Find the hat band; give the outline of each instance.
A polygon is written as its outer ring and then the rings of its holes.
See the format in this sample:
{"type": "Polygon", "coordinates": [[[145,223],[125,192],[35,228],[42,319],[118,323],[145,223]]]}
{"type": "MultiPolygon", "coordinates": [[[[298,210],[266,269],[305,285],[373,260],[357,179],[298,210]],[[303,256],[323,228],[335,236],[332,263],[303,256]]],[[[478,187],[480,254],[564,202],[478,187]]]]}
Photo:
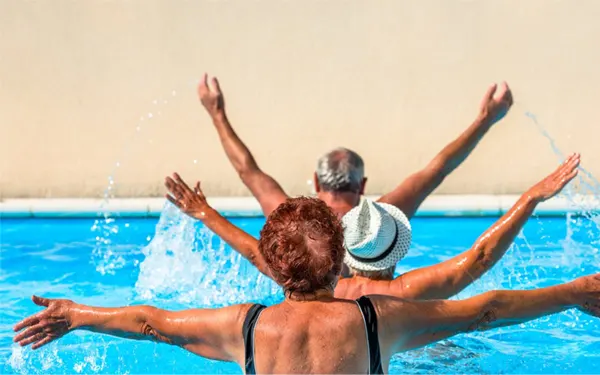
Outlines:
{"type": "Polygon", "coordinates": [[[394,225],[395,230],[395,234],[394,238],[392,242],[385,251],[376,257],[374,258],[364,258],[357,256],[353,254],[349,251],[347,251],[350,256],[354,259],[361,262],[366,263],[374,263],[384,259],[392,252],[398,242],[399,232],[396,225],[394,225]]]}

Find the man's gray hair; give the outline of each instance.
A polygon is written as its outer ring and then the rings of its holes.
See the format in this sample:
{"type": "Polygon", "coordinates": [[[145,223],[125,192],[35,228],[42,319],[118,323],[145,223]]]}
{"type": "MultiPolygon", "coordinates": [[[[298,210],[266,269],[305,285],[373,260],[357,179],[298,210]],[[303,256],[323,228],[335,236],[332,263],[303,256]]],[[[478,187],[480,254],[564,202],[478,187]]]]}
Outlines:
{"type": "Polygon", "coordinates": [[[316,172],[318,182],[320,187],[323,191],[336,192],[359,192],[364,176],[364,164],[362,158],[355,152],[345,148],[340,147],[333,150],[324,155],[318,160],[316,172]]]}

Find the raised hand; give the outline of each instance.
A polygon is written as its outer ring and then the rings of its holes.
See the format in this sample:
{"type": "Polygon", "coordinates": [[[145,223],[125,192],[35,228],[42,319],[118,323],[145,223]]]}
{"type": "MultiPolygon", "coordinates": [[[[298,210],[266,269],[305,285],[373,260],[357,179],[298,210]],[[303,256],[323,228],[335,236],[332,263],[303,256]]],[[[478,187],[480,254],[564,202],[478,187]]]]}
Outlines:
{"type": "Polygon", "coordinates": [[[173,173],[173,178],[167,176],[164,183],[170,194],[166,194],[166,198],[183,212],[189,216],[201,220],[205,215],[205,211],[210,208],[204,195],[201,190],[199,180],[193,190],[185,183],[177,173],[173,173]]]}
{"type": "Polygon", "coordinates": [[[215,116],[223,113],[225,108],[224,98],[220,88],[219,83],[216,77],[213,77],[208,83],[208,75],[204,72],[203,78],[199,85],[197,90],[199,98],[202,104],[210,115],[214,117],[215,116]]]}
{"type": "Polygon", "coordinates": [[[489,87],[480,105],[480,116],[488,121],[490,126],[501,120],[506,115],[513,103],[513,99],[511,91],[506,82],[502,82],[500,85],[494,84],[489,87]]]}
{"type": "Polygon", "coordinates": [[[573,284],[575,288],[575,292],[578,308],[578,309],[591,316],[600,317],[600,274],[593,275],[582,277],[574,281],[573,284]]]}
{"type": "Polygon", "coordinates": [[[74,305],[72,301],[64,299],[49,299],[36,296],[32,296],[32,300],[36,305],[46,307],[44,310],[21,321],[14,326],[14,331],[19,332],[12,340],[22,346],[33,344],[32,349],[37,349],[61,337],[70,331],[72,323],[70,317],[70,312],[74,305]]]}
{"type": "Polygon", "coordinates": [[[535,199],[540,201],[544,201],[551,198],[557,194],[576,176],[578,172],[577,168],[580,163],[580,154],[576,153],[573,153],[552,173],[528,190],[528,194],[535,199]]]}

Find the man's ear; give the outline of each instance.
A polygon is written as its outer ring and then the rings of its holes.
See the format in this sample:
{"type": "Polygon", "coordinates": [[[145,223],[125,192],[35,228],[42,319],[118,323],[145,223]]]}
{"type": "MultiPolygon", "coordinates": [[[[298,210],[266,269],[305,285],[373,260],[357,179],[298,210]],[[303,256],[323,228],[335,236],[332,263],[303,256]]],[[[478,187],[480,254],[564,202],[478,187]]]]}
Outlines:
{"type": "Polygon", "coordinates": [[[360,195],[364,195],[366,185],[367,181],[367,179],[368,178],[364,177],[361,183],[360,192],[359,190],[360,195]]]}
{"type": "Polygon", "coordinates": [[[314,183],[314,187],[316,192],[319,193],[320,191],[320,187],[318,179],[317,174],[315,171],[313,175],[314,183]]]}

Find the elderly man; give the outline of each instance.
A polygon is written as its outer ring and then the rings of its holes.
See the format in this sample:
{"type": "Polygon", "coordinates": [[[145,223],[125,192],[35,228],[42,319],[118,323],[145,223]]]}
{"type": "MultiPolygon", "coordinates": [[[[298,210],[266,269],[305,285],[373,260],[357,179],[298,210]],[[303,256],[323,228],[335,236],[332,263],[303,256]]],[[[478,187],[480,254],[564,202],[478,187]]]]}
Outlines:
{"type": "MultiPolygon", "coordinates": [[[[497,93],[497,85],[491,85],[484,96],[476,119],[461,135],[442,149],[424,169],[413,174],[406,179],[392,191],[379,198],[378,202],[390,204],[401,210],[408,219],[412,218],[423,201],[441,184],[443,180],[463,162],[491,127],[505,116],[512,104],[512,94],[506,83],[502,83],[497,93]]],[[[198,88],[198,93],[201,103],[211,117],[227,156],[242,180],[259,202],[266,217],[289,197],[280,185],[269,175],[261,170],[251,153],[234,131],[226,114],[224,96],[216,78],[212,78],[209,83],[206,73],[198,88]]],[[[340,217],[358,205],[365,190],[366,180],[363,160],[356,152],[343,148],[338,148],[327,153],[318,160],[317,167],[314,178],[318,198],[322,199],[340,217]]]]}
{"type": "MultiPolygon", "coordinates": [[[[444,262],[410,271],[394,279],[395,264],[405,255],[410,245],[410,225],[399,209],[388,204],[376,203],[363,199],[360,204],[345,215],[342,220],[344,224],[344,246],[346,251],[343,262],[351,269],[352,277],[340,279],[335,289],[336,298],[354,299],[367,294],[377,294],[416,299],[449,298],[458,293],[493,267],[503,256],[538,204],[556,195],[576,176],[580,158],[579,154],[573,154],[553,172],[526,191],[510,210],[480,236],[470,249],[444,262]]],[[[176,173],[173,178],[167,177],[165,183],[170,195],[165,196],[186,214],[201,221],[234,249],[248,259],[264,274],[271,277],[263,253],[259,249],[259,241],[231,223],[208,205],[198,182],[193,190],[176,173]]]]}

